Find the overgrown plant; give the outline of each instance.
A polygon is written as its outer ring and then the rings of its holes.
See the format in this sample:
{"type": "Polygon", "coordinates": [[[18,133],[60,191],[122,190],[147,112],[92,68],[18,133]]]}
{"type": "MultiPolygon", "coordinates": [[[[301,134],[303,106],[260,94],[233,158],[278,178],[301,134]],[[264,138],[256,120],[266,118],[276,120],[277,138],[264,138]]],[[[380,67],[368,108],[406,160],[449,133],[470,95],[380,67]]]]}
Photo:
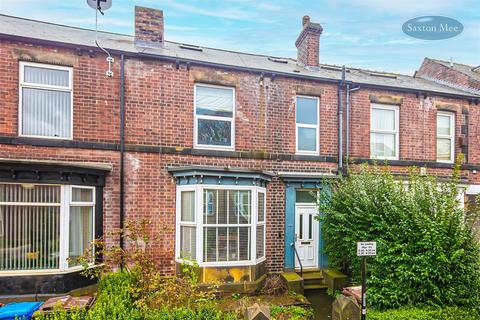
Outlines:
{"type": "Polygon", "coordinates": [[[420,175],[415,168],[411,169],[407,180],[403,181],[397,179],[386,167],[370,166],[362,166],[358,172],[351,172],[348,177],[339,179],[323,192],[318,202],[320,207],[323,234],[325,238],[325,249],[331,263],[358,281],[360,277],[360,262],[356,254],[356,241],[377,241],[377,256],[368,259],[368,301],[378,309],[395,308],[406,305],[457,306],[479,308],[480,294],[480,250],[472,228],[478,216],[478,211],[461,209],[458,200],[459,165],[456,166],[453,176],[449,181],[439,181],[435,177],[420,175]]]}
{"type": "Polygon", "coordinates": [[[84,267],[83,272],[85,276],[102,278],[102,275],[109,275],[122,265],[122,272],[131,276],[134,281],[129,290],[136,307],[158,309],[162,307],[172,308],[187,308],[194,309],[199,306],[203,307],[212,303],[215,298],[216,286],[200,287],[197,274],[198,266],[196,262],[185,260],[180,266],[180,275],[170,276],[161,275],[160,266],[150,253],[155,249],[162,248],[160,233],[152,236],[152,232],[149,228],[150,223],[146,220],[140,221],[127,221],[123,231],[117,230],[111,233],[111,237],[123,237],[126,248],[112,247],[107,247],[101,239],[95,241],[95,257],[97,261],[101,256],[106,263],[97,268],[89,268],[93,253],[86,251],[79,260],[84,267]]]}

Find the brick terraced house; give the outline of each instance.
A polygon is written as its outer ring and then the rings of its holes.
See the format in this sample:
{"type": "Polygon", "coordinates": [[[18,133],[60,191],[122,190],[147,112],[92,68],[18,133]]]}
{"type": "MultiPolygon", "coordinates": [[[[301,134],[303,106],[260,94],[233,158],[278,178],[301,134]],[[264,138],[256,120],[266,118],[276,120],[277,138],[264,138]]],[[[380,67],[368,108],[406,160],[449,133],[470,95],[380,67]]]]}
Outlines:
{"type": "Polygon", "coordinates": [[[453,61],[449,62],[427,58],[425,58],[420,68],[415,75],[419,77],[439,83],[471,93],[476,94],[480,94],[480,66],[474,66],[457,63],[453,61]]]}
{"type": "Polygon", "coordinates": [[[164,274],[174,274],[178,263],[187,258],[198,262],[205,283],[216,279],[231,283],[256,282],[268,272],[291,271],[299,267],[317,270],[329,265],[323,250],[322,230],[314,216],[318,213],[310,191],[323,187],[326,181],[344,173],[347,167],[374,161],[388,164],[395,173],[403,176],[412,165],[424,168],[429,173],[444,178],[451,176],[454,159],[463,152],[460,194],[478,194],[480,182],[480,94],[427,78],[322,64],[319,50],[322,27],[305,16],[301,32],[295,44],[298,50],[297,59],[274,57],[229,51],[167,41],[164,36],[163,11],[135,7],[135,36],[103,32],[98,33],[99,42],[113,55],[112,78],[105,77],[106,55],[95,46],[95,31],[0,15],[0,295],[64,292],[87,284],[88,280],[79,275],[80,267],[67,258],[81,255],[95,237],[105,236],[108,245],[128,245],[108,233],[130,220],[148,219],[151,234],[161,232],[161,243],[150,251],[164,274]]]}

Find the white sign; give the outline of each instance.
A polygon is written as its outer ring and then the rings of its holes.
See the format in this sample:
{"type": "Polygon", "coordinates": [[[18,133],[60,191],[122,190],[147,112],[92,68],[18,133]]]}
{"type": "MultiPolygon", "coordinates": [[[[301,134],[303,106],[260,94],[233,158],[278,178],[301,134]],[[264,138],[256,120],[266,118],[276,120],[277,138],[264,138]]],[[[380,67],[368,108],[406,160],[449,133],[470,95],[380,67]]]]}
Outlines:
{"type": "Polygon", "coordinates": [[[357,242],[357,256],[376,256],[376,242],[357,242]]]}

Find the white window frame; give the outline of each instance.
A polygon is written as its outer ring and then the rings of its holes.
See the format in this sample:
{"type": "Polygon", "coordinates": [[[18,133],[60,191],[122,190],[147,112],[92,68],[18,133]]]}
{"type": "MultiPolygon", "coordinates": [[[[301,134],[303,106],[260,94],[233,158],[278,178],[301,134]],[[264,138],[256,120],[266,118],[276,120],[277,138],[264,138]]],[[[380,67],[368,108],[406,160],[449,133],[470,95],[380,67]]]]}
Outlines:
{"type": "Polygon", "coordinates": [[[370,159],[391,160],[399,160],[399,155],[400,151],[399,147],[399,132],[400,134],[399,125],[399,106],[393,105],[388,105],[372,103],[370,107],[370,135],[369,140],[371,144],[371,137],[372,133],[389,134],[395,134],[395,154],[393,157],[385,156],[376,156],[371,153],[371,145],[370,148],[370,159]],[[393,110],[395,113],[395,130],[373,129],[373,109],[393,110]]]}
{"type": "MultiPolygon", "coordinates": [[[[259,226],[263,226],[264,231],[263,234],[263,253],[264,253],[263,257],[256,257],[256,263],[266,260],[266,223],[267,217],[266,204],[267,202],[266,191],[264,187],[262,191],[262,189],[258,189],[255,196],[257,199],[257,204],[258,204],[258,194],[262,193],[264,196],[264,217],[263,221],[259,221],[258,218],[258,211],[257,211],[256,215],[257,217],[255,229],[255,238],[256,236],[256,228],[259,226]]],[[[256,250],[256,246],[256,241],[255,244],[255,251],[256,250]]],[[[257,205],[257,209],[255,210],[258,210],[258,205],[257,205]]],[[[256,251],[255,254],[256,256],[256,251]]]]}
{"type": "Polygon", "coordinates": [[[235,121],[236,111],[235,113],[236,105],[236,92],[235,87],[213,85],[200,83],[196,83],[194,86],[194,148],[201,149],[214,150],[218,150],[235,151],[235,121]],[[233,102],[232,117],[209,116],[207,115],[197,115],[196,111],[197,109],[197,102],[196,98],[197,94],[197,87],[204,87],[217,88],[224,89],[228,89],[232,91],[232,100],[233,102]],[[231,142],[230,146],[229,146],[198,144],[198,119],[213,120],[222,121],[231,123],[231,142]]]}
{"type": "MultiPolygon", "coordinates": [[[[258,186],[219,185],[207,184],[203,185],[181,185],[177,186],[176,195],[176,225],[175,252],[176,262],[183,263],[190,263],[192,262],[181,258],[180,245],[180,226],[186,225],[180,221],[181,217],[181,191],[195,191],[195,216],[196,236],[196,261],[200,267],[246,266],[254,265],[266,260],[266,231],[264,234],[264,257],[256,258],[256,230],[258,218],[257,205],[258,197],[257,193],[261,192],[265,194],[265,209],[266,211],[266,189],[258,186]],[[251,215],[249,224],[205,224],[203,221],[203,193],[204,189],[229,190],[242,190],[251,191],[252,196],[251,203],[251,215]],[[213,227],[250,227],[250,260],[232,261],[204,262],[203,251],[203,228],[208,226],[213,227]]],[[[265,226],[267,219],[267,212],[265,211],[265,226]]]]}
{"type": "Polygon", "coordinates": [[[176,202],[176,246],[175,244],[176,252],[176,257],[179,257],[179,260],[184,261],[180,258],[182,253],[180,250],[181,233],[180,231],[182,226],[191,227],[196,227],[196,253],[195,251],[196,261],[198,258],[198,249],[199,245],[198,240],[199,239],[198,234],[198,228],[197,224],[198,220],[197,209],[198,201],[198,197],[195,186],[186,185],[179,189],[177,187],[176,202]],[[194,191],[195,204],[194,202],[195,208],[194,221],[192,222],[186,221],[182,221],[181,218],[182,213],[181,210],[181,196],[182,192],[188,192],[190,191],[194,191]]]}
{"type": "MultiPolygon", "coordinates": [[[[95,230],[96,226],[95,222],[96,196],[95,187],[83,186],[69,185],[66,190],[68,196],[69,206],[67,223],[65,223],[67,226],[66,236],[67,234],[66,243],[67,245],[66,252],[69,253],[69,239],[70,233],[69,235],[70,228],[69,230],[70,212],[70,207],[92,207],[92,213],[93,217],[92,222],[92,229],[93,241],[95,238],[95,230]],[[92,191],[92,201],[86,202],[77,201],[73,201],[73,195],[72,188],[81,189],[87,189],[92,191]]],[[[95,247],[92,243],[92,256],[95,257],[95,247]]],[[[67,260],[65,269],[70,269],[78,266],[70,267],[68,266],[68,262],[67,260]]],[[[94,265],[93,262],[88,265],[94,265]]]]}
{"type": "Polygon", "coordinates": [[[320,110],[319,106],[320,102],[318,97],[301,95],[295,95],[295,127],[296,133],[295,131],[296,141],[296,154],[301,155],[319,155],[319,148],[320,144],[319,139],[320,110]],[[317,103],[316,102],[317,110],[317,114],[316,125],[298,123],[297,120],[298,107],[297,98],[315,99],[317,103]],[[315,129],[316,135],[316,147],[315,151],[303,150],[299,150],[299,128],[306,128],[315,129]]]}
{"type": "Polygon", "coordinates": [[[73,67],[68,67],[48,64],[20,61],[19,66],[19,89],[18,93],[19,97],[18,102],[19,117],[18,122],[18,132],[19,136],[23,137],[40,138],[64,140],[73,140],[73,71],[73,67]],[[23,88],[41,89],[65,92],[70,92],[70,106],[71,110],[70,115],[70,133],[69,137],[61,137],[23,134],[23,124],[22,120],[23,106],[23,98],[22,96],[23,88]],[[30,66],[39,68],[56,70],[69,71],[69,87],[24,82],[24,70],[26,66],[30,66]]]}
{"type": "MultiPolygon", "coordinates": [[[[83,265],[68,267],[69,245],[69,228],[70,206],[92,206],[93,222],[92,226],[94,239],[96,224],[95,218],[96,214],[96,196],[95,187],[87,186],[50,184],[46,183],[26,183],[31,184],[45,186],[60,186],[60,203],[28,203],[29,206],[59,206],[60,210],[59,231],[60,229],[59,242],[59,268],[55,269],[41,269],[19,270],[6,270],[0,271],[0,276],[15,275],[28,275],[51,274],[57,274],[83,270],[83,265]],[[92,202],[73,202],[71,197],[72,195],[72,188],[92,189],[92,202]]],[[[24,202],[0,202],[0,205],[20,205],[24,202]]],[[[16,183],[0,182],[2,184],[23,184],[20,182],[16,183]]],[[[89,263],[89,267],[93,267],[95,262],[89,263]]],[[[91,254],[95,256],[94,247],[91,254]]]]}
{"type": "Polygon", "coordinates": [[[451,143],[450,144],[451,148],[450,153],[450,160],[444,160],[438,159],[438,155],[436,151],[436,161],[440,163],[454,163],[455,159],[455,114],[452,112],[447,112],[439,111],[437,112],[436,121],[436,148],[438,148],[437,138],[438,139],[450,139],[451,143]],[[439,135],[438,132],[438,116],[444,116],[449,117],[450,123],[450,135],[439,135]]]}

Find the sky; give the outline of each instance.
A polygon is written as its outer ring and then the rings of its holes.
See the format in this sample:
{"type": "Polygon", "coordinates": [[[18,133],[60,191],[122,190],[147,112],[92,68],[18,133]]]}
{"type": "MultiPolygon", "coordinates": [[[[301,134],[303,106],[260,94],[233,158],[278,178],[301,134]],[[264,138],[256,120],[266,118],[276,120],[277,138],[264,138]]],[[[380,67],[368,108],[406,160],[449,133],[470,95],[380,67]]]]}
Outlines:
{"type": "MultiPolygon", "coordinates": [[[[302,15],[309,15],[312,22],[319,22],[324,29],[320,42],[320,63],[358,67],[381,71],[397,72],[412,75],[426,57],[455,61],[476,66],[480,64],[480,0],[337,0],[291,1],[240,0],[224,1],[205,0],[201,1],[161,0],[113,0],[113,5],[99,21],[99,29],[106,31],[128,34],[134,34],[134,6],[139,5],[164,10],[166,40],[229,50],[296,58],[295,41],[301,29],[302,15]],[[456,19],[464,25],[464,30],[459,36],[444,40],[421,40],[412,38],[402,33],[402,26],[408,19],[426,15],[440,15],[456,19]]],[[[95,11],[88,6],[84,0],[0,0],[0,13],[10,15],[92,29],[94,25],[95,11]]]]}

